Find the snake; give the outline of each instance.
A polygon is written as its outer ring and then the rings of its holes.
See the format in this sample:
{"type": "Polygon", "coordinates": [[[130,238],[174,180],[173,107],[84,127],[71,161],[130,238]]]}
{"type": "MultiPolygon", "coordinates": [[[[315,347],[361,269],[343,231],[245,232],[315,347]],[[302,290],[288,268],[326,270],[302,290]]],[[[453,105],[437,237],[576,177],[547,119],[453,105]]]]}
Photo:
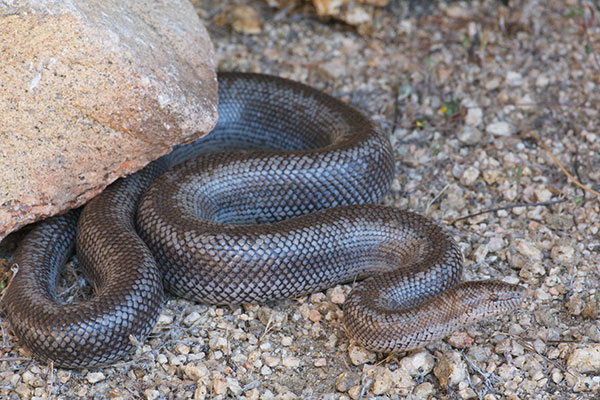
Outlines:
{"type": "Polygon", "coordinates": [[[343,305],[343,327],[351,340],[368,349],[383,353],[395,353],[423,347],[469,325],[518,307],[526,293],[523,287],[497,280],[462,282],[463,261],[460,249],[447,230],[419,214],[380,204],[394,179],[396,155],[386,134],[364,113],[338,99],[299,82],[268,75],[232,72],[218,74],[218,123],[212,132],[197,141],[179,146],[136,173],[116,181],[82,208],[42,220],[20,243],[12,258],[18,270],[2,298],[2,314],[22,344],[37,358],[63,368],[85,368],[108,365],[126,357],[152,331],[160,313],[165,291],[195,302],[213,304],[256,303],[306,295],[343,283],[354,284],[343,305]],[[57,299],[57,278],[75,248],[80,266],[95,289],[92,297],[66,304],[57,299]]]}

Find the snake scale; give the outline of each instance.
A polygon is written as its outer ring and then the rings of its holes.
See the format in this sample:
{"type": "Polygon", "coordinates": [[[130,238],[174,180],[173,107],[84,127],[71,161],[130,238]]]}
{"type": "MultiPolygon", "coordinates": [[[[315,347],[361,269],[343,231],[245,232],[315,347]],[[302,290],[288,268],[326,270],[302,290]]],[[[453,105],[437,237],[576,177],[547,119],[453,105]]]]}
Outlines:
{"type": "Polygon", "coordinates": [[[192,144],[184,145],[135,174],[114,183],[82,209],[45,220],[29,233],[13,256],[19,270],[4,295],[2,311],[17,336],[35,357],[69,369],[110,364],[132,351],[131,334],[142,341],[155,325],[163,299],[163,287],[176,295],[204,303],[223,304],[257,302],[307,294],[344,282],[363,280],[352,289],[345,302],[343,322],[349,335],[367,348],[382,352],[396,352],[424,346],[476,321],[516,308],[524,296],[524,288],[497,281],[462,282],[462,256],[456,243],[443,229],[420,215],[377,204],[388,189],[394,174],[394,154],[388,140],[364,114],[332,97],[300,83],[265,75],[237,73],[219,74],[219,121],[213,132],[192,144]],[[84,272],[96,289],[93,297],[75,304],[58,304],[55,285],[61,267],[69,257],[74,245],[84,272]]]}

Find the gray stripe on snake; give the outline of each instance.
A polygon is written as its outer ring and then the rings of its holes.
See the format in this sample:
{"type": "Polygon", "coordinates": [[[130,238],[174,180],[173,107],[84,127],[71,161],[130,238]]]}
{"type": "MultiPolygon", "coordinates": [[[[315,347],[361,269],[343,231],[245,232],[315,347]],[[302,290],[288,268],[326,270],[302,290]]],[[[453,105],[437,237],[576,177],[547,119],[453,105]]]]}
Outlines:
{"type": "Polygon", "coordinates": [[[387,139],[364,114],[332,97],[299,83],[266,75],[227,73],[219,75],[219,122],[212,133],[192,144],[181,146],[136,174],[116,182],[85,206],[76,228],[79,210],[41,222],[22,242],[13,259],[20,269],[4,295],[3,312],[20,341],[40,360],[52,360],[59,367],[74,368],[111,364],[132,350],[130,334],[142,341],[152,329],[159,314],[165,288],[175,294],[199,302],[223,304],[257,302],[307,294],[339,283],[363,279],[350,293],[344,305],[344,324],[349,335],[365,347],[382,352],[396,352],[416,348],[440,339],[463,326],[517,307],[524,295],[524,288],[497,281],[462,282],[462,257],[457,245],[445,231],[421,215],[377,205],[387,190],[394,175],[394,154],[387,139]],[[75,240],[81,266],[96,288],[95,296],[77,304],[57,304],[55,289],[58,272],[70,254],[75,240]]]}

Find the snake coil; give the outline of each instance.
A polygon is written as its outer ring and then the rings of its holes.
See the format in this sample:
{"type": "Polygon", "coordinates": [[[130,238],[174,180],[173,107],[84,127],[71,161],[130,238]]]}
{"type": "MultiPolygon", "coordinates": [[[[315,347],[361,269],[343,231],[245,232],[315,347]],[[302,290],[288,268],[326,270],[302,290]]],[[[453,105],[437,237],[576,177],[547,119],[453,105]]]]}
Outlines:
{"type": "Polygon", "coordinates": [[[132,349],[130,334],[141,340],[152,330],[160,310],[164,285],[171,293],[200,302],[215,303],[256,302],[306,294],[343,282],[365,279],[352,290],[344,305],[344,323],[349,335],[366,347],[386,353],[416,348],[441,338],[463,326],[518,306],[525,289],[497,281],[462,282],[462,258],[457,244],[439,226],[417,214],[377,205],[387,190],[394,175],[394,154],[388,141],[363,114],[336,99],[304,85],[276,77],[255,74],[227,73],[219,75],[219,122],[212,133],[194,143],[180,147],[134,175],[118,181],[86,205],[79,219],[79,210],[45,220],[24,239],[13,259],[20,269],[4,295],[3,312],[17,336],[40,360],[52,360],[59,367],[76,368],[107,364],[121,358],[132,349]],[[57,304],[55,289],[59,270],[70,254],[75,242],[81,266],[97,288],[94,297],[76,304],[57,304]]]}

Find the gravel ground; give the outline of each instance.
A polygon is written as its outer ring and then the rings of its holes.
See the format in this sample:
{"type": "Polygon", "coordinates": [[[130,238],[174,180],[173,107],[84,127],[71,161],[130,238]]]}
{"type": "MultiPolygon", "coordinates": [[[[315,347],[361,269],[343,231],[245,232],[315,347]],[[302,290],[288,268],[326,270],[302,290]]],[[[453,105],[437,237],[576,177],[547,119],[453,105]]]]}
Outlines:
{"type": "MultiPolygon", "coordinates": [[[[596,399],[600,390],[600,332],[599,313],[600,215],[598,195],[577,186],[560,168],[560,164],[582,185],[600,190],[600,153],[598,85],[600,80],[600,28],[594,11],[583,1],[523,0],[507,8],[502,1],[435,3],[413,7],[399,0],[382,9],[364,6],[367,18],[358,28],[336,20],[319,20],[310,4],[271,0],[273,8],[261,1],[243,2],[257,13],[246,20],[237,1],[194,1],[216,44],[219,69],[267,72],[311,84],[362,109],[390,134],[397,153],[397,177],[385,203],[422,213],[446,226],[461,245],[466,261],[466,279],[496,278],[526,286],[530,294],[520,310],[473,326],[427,348],[388,358],[364,350],[348,341],[341,324],[341,304],[351,286],[340,286],[306,297],[266,304],[228,307],[203,306],[172,298],[167,300],[157,327],[131,358],[108,368],[77,371],[59,370],[32,360],[3,323],[0,347],[0,398],[222,399],[226,398],[259,399],[596,399]]],[[[2,244],[8,254],[19,234],[2,244]]],[[[72,276],[63,285],[73,286],[72,276]]]]}

